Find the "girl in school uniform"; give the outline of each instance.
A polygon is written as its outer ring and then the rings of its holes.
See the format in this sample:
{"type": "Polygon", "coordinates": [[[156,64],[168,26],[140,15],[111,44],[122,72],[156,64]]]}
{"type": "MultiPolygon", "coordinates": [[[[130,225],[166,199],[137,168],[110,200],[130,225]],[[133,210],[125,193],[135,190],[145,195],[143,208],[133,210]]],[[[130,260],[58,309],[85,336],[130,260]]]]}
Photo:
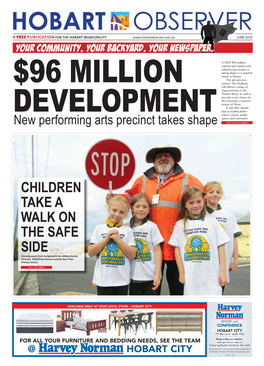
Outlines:
{"type": "Polygon", "coordinates": [[[204,204],[204,198],[205,194],[199,187],[189,187],[183,193],[180,206],[179,221],[176,222],[169,244],[175,247],[175,253],[176,261],[179,271],[179,281],[184,284],[184,294],[192,296],[201,295],[222,295],[222,287],[227,283],[227,276],[225,263],[226,261],[224,244],[228,242],[229,238],[221,226],[215,218],[206,216],[206,212],[204,204]]]}
{"type": "Polygon", "coordinates": [[[93,284],[97,286],[97,295],[127,295],[130,278],[130,268],[131,260],[136,256],[136,248],[132,229],[122,224],[130,208],[127,199],[121,196],[115,196],[109,203],[108,208],[109,216],[106,222],[103,224],[96,226],[91,238],[88,248],[88,255],[98,257],[95,265],[93,279],[93,284]]]}
{"type": "Polygon", "coordinates": [[[230,210],[221,207],[219,203],[224,195],[223,189],[221,183],[216,181],[212,181],[207,183],[204,187],[205,197],[205,204],[206,210],[208,215],[216,218],[217,220],[222,226],[226,232],[230,240],[225,246],[226,254],[226,266],[228,278],[228,283],[230,279],[229,276],[229,272],[233,272],[237,269],[239,262],[238,248],[237,239],[238,236],[243,235],[236,221],[234,214],[230,210]]]}
{"type": "Polygon", "coordinates": [[[161,245],[164,240],[156,224],[149,220],[149,215],[151,208],[151,202],[147,196],[143,193],[134,195],[131,201],[132,218],[128,224],[132,229],[137,248],[137,253],[131,264],[131,276],[130,289],[129,291],[130,295],[156,295],[161,279],[161,274],[162,258],[161,245]]]}

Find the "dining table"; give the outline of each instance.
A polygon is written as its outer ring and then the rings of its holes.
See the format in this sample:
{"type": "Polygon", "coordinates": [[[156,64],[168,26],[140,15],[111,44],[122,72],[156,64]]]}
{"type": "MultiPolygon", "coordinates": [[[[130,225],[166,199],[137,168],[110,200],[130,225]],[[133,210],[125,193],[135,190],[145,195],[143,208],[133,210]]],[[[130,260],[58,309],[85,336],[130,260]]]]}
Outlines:
{"type": "Polygon", "coordinates": [[[136,316],[137,315],[141,314],[145,315],[148,313],[145,311],[141,311],[133,309],[130,309],[130,311],[119,311],[112,313],[110,311],[109,316],[109,331],[110,329],[112,317],[118,319],[118,336],[120,336],[121,320],[122,319],[126,317],[127,315],[131,315],[132,314],[136,316]]]}

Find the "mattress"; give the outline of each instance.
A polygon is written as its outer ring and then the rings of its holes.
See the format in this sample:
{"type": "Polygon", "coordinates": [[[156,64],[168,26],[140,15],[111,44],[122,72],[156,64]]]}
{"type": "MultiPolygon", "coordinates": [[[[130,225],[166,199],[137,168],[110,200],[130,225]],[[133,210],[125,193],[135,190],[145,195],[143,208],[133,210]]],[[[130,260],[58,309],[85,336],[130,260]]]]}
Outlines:
{"type": "Polygon", "coordinates": [[[53,319],[48,315],[44,313],[23,313],[17,318],[16,323],[16,332],[19,333],[53,333],[53,319]]]}

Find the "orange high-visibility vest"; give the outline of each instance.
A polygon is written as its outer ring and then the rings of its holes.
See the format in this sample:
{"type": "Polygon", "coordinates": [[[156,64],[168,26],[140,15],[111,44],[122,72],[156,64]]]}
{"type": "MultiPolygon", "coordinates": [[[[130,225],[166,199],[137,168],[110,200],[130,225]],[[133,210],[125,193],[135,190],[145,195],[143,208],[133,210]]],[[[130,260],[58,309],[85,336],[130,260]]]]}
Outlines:
{"type": "Polygon", "coordinates": [[[157,204],[152,205],[150,215],[150,219],[155,223],[156,223],[163,237],[164,241],[162,245],[162,260],[175,260],[175,248],[169,245],[168,242],[173,231],[173,228],[178,218],[180,206],[180,202],[183,191],[188,187],[193,186],[197,186],[203,190],[203,185],[198,179],[191,175],[184,172],[177,163],[177,167],[174,171],[158,189],[158,177],[153,168],[148,170],[134,182],[132,188],[125,191],[125,195],[130,201],[135,194],[141,193],[145,193],[152,202],[152,196],[159,193],[159,200],[157,204]]]}

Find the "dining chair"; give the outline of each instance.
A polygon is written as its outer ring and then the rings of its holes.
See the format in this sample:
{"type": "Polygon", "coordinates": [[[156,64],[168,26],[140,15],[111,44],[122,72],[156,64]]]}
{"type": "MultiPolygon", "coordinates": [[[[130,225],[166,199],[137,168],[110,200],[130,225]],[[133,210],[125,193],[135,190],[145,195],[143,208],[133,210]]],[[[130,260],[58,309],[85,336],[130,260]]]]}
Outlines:
{"type": "Polygon", "coordinates": [[[145,324],[145,330],[147,330],[147,325],[150,324],[150,328],[154,329],[152,326],[151,321],[153,314],[153,312],[148,312],[146,315],[147,317],[143,319],[142,318],[142,323],[145,324]]]}
{"type": "Polygon", "coordinates": [[[133,328],[134,323],[133,320],[134,314],[127,314],[125,318],[121,319],[124,321],[121,322],[120,329],[124,328],[125,334],[125,336],[128,330],[129,332],[131,328],[132,329],[134,333],[135,334],[136,334],[134,329],[133,328]]]}
{"type": "Polygon", "coordinates": [[[135,314],[135,316],[133,320],[133,322],[135,326],[135,333],[137,333],[137,331],[140,327],[141,325],[144,331],[145,331],[143,326],[142,325],[142,318],[144,315],[144,313],[141,314],[137,313],[139,314],[135,314]]]}
{"type": "MultiPolygon", "coordinates": [[[[121,318],[120,322],[122,323],[120,324],[127,322],[127,318],[126,317],[122,317],[124,318],[121,318]]],[[[126,313],[128,311],[126,310],[121,310],[118,312],[122,313],[126,313]]]]}
{"type": "MultiPolygon", "coordinates": [[[[110,330],[112,325],[114,322],[115,328],[116,330],[116,326],[118,322],[118,320],[115,316],[113,317],[112,315],[112,321],[110,325],[110,330]]],[[[118,311],[111,311],[110,314],[114,314],[119,312],[118,311]]]]}

